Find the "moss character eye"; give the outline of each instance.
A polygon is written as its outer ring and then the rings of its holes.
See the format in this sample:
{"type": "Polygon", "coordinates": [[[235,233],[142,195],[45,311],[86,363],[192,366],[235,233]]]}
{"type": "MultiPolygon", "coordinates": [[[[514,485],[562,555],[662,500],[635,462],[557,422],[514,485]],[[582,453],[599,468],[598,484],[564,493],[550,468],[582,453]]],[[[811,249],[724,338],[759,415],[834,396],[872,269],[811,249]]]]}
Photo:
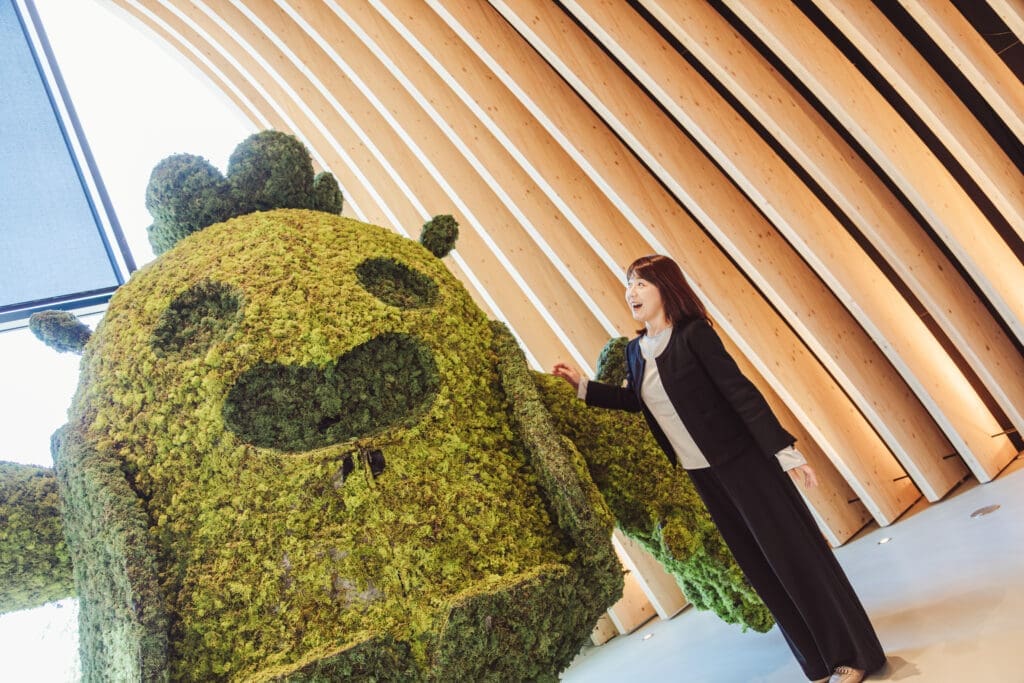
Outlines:
{"type": "Polygon", "coordinates": [[[355,270],[357,277],[364,288],[384,303],[403,309],[422,308],[430,306],[436,301],[438,290],[436,283],[429,277],[391,258],[369,258],[360,263],[355,270]]]}
{"type": "Polygon", "coordinates": [[[245,372],[230,390],[222,412],[226,423],[239,436],[253,445],[291,451],[303,451],[378,432],[386,428],[412,422],[430,405],[439,388],[439,377],[432,353],[424,343],[409,335],[387,332],[350,350],[325,367],[262,363],[245,372]]]}
{"type": "Polygon", "coordinates": [[[196,354],[203,351],[217,338],[223,335],[241,315],[242,296],[237,290],[223,283],[204,279],[178,295],[163,313],[153,333],[152,346],[160,354],[179,352],[186,354],[196,354]]]}

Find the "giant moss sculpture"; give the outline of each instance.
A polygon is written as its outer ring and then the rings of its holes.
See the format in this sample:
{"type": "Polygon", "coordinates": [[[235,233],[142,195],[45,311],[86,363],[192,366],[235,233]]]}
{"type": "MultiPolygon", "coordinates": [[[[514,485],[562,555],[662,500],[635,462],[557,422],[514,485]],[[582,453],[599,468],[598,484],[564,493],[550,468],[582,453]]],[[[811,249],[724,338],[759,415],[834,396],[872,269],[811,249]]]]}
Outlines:
{"type": "MultiPolygon", "coordinates": [[[[610,548],[611,506],[622,529],[648,547],[677,577],[693,603],[761,631],[770,625],[684,479],[670,469],[636,416],[594,411],[571,399],[561,381],[531,373],[507,329],[488,320],[438,260],[455,245],[457,222],[441,215],[425,224],[420,246],[378,228],[338,217],[343,197],[329,172],[313,176],[308,153],[292,136],[265,130],[238,145],[225,177],[201,158],[178,154],[157,165],[147,191],[153,249],[162,254],[116,294],[100,327],[68,347],[83,354],[82,377],[67,423],[52,439],[67,542],[79,596],[82,669],[85,681],[243,680],[492,681],[554,680],[586,640],[596,619],[622,593],[621,569],[610,548]],[[204,227],[253,209],[256,213],[204,227]]],[[[55,510],[52,473],[0,470],[19,494],[4,498],[11,539],[51,550],[29,556],[0,611],[48,599],[42,585],[67,593],[68,555],[55,536],[53,514],[43,526],[31,519],[55,510]]],[[[621,358],[621,343],[601,355],[609,382],[621,358]]],[[[74,331],[83,327],[64,316],[36,320],[74,331]]]]}
{"type": "Polygon", "coordinates": [[[277,210],[233,219],[196,232],[132,277],[114,296],[105,317],[84,348],[81,381],[65,426],[55,438],[55,455],[80,604],[82,669],[85,680],[554,680],[588,637],[595,620],[621,593],[621,570],[609,545],[612,519],[572,443],[557,435],[517,346],[504,328],[490,323],[440,261],[419,244],[373,226],[315,211],[277,210]]]}

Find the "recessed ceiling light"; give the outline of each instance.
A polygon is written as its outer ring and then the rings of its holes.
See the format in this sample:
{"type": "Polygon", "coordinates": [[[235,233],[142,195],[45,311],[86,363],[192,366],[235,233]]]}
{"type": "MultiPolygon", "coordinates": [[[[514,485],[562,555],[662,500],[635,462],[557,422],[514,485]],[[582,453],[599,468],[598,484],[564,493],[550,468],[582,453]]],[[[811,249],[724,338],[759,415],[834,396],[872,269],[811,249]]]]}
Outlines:
{"type": "Polygon", "coordinates": [[[645,641],[649,639],[653,636],[653,633],[646,633],[641,639],[645,641]]]}
{"type": "Polygon", "coordinates": [[[877,542],[879,545],[888,543],[893,539],[890,537],[884,537],[877,542]]]}
{"type": "Polygon", "coordinates": [[[998,510],[1001,506],[997,504],[993,504],[978,509],[971,513],[971,518],[976,518],[984,516],[989,514],[998,510]]]}

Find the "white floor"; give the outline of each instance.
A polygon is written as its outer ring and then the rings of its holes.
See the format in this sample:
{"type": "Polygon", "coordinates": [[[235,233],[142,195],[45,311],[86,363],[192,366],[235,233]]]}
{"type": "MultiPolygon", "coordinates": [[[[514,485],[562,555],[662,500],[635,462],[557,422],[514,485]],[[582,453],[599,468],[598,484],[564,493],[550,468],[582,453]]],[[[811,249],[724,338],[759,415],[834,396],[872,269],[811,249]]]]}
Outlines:
{"type": "MultiPolygon", "coordinates": [[[[873,524],[835,552],[871,617],[888,656],[888,665],[867,680],[984,683],[999,681],[1024,683],[1024,457],[1019,457],[991,483],[980,485],[970,478],[935,505],[921,501],[892,525],[881,529],[873,524]],[[972,518],[974,510],[998,504],[999,510],[972,518]]],[[[586,647],[562,676],[567,683],[619,683],[637,681],[685,681],[689,683],[798,683],[806,680],[776,628],[762,635],[725,624],[712,615],[689,608],[667,622],[656,618],[629,635],[620,635],[599,647],[586,647]]]]}

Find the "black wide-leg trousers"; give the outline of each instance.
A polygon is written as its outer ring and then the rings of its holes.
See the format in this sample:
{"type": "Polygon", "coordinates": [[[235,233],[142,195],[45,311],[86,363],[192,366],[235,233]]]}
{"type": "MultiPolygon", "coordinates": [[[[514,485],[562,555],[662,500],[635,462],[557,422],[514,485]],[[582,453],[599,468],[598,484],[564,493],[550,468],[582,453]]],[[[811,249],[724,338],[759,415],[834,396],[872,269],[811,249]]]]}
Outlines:
{"type": "Polygon", "coordinates": [[[840,664],[872,672],[885,664],[885,655],[864,608],[788,474],[784,473],[775,459],[757,455],[745,455],[713,467],[687,471],[723,538],[752,586],[767,606],[807,677],[812,680],[827,677],[840,664]]]}

